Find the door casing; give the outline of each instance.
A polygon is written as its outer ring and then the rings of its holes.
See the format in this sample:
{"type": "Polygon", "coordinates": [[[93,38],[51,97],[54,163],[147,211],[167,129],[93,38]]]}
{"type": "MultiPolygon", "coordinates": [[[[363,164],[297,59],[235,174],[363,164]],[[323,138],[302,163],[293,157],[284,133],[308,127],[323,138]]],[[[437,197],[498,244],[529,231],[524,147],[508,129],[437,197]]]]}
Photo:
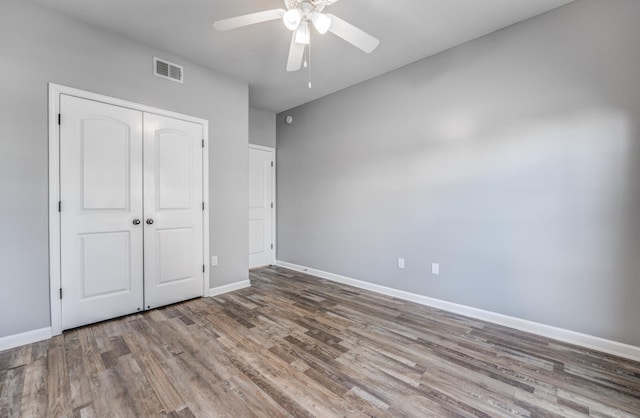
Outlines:
{"type": "Polygon", "coordinates": [[[145,112],[201,124],[203,128],[204,149],[203,154],[203,199],[205,203],[203,214],[203,261],[205,268],[203,284],[203,295],[209,295],[210,270],[208,260],[210,259],[209,236],[209,124],[207,120],[111,97],[49,82],[49,228],[49,266],[51,327],[52,335],[59,335],[62,331],[62,305],[60,296],[61,282],[61,230],[59,206],[60,196],[60,134],[58,120],[60,109],[60,95],[63,94],[145,112]]]}

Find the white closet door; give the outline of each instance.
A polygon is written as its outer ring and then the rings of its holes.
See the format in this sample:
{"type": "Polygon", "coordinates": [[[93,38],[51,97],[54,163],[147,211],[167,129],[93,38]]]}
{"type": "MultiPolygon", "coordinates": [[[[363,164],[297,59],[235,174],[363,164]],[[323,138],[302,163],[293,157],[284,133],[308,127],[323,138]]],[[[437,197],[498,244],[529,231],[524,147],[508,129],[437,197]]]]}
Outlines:
{"type": "Polygon", "coordinates": [[[63,330],[131,313],[143,309],[143,223],[136,224],[135,220],[142,220],[142,112],[70,96],[62,95],[60,106],[62,118],[60,129],[61,252],[62,318],[63,330]]]}
{"type": "Polygon", "coordinates": [[[152,114],[144,113],[144,234],[145,302],[146,308],[152,308],[203,295],[203,281],[204,277],[202,172],[203,168],[202,125],[152,114]]]}
{"type": "Polygon", "coordinates": [[[249,267],[253,268],[268,265],[273,262],[273,233],[272,229],[273,221],[273,186],[272,176],[274,156],[274,151],[250,147],[249,154],[249,267]]]}

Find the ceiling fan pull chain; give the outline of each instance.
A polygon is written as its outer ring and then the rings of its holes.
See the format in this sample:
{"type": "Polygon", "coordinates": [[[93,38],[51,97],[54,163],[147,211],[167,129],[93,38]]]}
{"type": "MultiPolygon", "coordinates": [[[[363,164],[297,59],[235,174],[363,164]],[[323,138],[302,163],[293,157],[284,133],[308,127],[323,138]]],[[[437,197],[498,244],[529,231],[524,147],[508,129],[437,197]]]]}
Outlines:
{"type": "Polygon", "coordinates": [[[311,44],[310,42],[307,46],[308,50],[308,87],[310,90],[312,86],[311,81],[311,44]]]}

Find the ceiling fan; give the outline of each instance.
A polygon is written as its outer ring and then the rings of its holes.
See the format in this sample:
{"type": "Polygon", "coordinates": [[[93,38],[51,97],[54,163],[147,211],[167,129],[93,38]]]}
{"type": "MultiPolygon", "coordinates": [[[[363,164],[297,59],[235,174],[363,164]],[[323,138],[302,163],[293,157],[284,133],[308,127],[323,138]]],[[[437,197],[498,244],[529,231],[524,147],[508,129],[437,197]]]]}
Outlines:
{"type": "Polygon", "coordinates": [[[358,28],[332,14],[323,13],[324,8],[337,2],[339,0],[284,0],[285,9],[274,9],[240,16],[217,21],[213,23],[214,28],[220,31],[225,31],[268,21],[282,19],[285,27],[293,32],[290,47],[287,67],[287,71],[298,71],[302,66],[305,50],[310,44],[310,28],[311,24],[321,35],[330,32],[357,47],[367,53],[371,53],[379,45],[379,40],[358,28]]]}

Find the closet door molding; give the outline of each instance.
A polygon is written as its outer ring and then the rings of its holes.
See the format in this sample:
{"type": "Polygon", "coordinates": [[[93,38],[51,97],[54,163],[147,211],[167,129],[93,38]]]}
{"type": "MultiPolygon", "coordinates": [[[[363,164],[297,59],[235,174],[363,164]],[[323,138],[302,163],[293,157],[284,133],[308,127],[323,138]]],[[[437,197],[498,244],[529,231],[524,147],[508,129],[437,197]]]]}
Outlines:
{"type": "MultiPolygon", "coordinates": [[[[205,204],[202,214],[203,261],[204,269],[202,288],[202,295],[208,295],[210,278],[208,261],[210,257],[209,244],[209,163],[209,124],[206,120],[161,109],[52,83],[49,83],[49,205],[49,264],[51,325],[52,335],[58,335],[62,333],[61,272],[61,221],[59,209],[60,195],[60,126],[59,122],[61,95],[66,95],[117,106],[142,112],[171,118],[202,125],[203,145],[202,160],[202,199],[205,204]]],[[[64,297],[64,290],[62,290],[62,297],[64,297]]]]}

